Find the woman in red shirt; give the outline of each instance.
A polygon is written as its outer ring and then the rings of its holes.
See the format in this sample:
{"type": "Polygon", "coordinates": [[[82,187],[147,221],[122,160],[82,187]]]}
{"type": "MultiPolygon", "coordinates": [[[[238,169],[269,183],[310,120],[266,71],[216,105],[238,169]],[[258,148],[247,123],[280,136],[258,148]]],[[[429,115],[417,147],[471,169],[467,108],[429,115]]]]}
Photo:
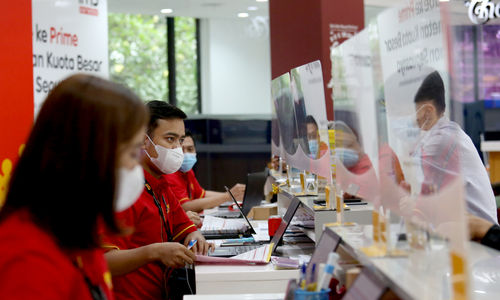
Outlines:
{"type": "Polygon", "coordinates": [[[115,233],[121,232],[115,222],[114,213],[125,209],[132,205],[143,189],[142,170],[138,164],[140,150],[148,117],[147,110],[138,97],[124,87],[90,75],[74,75],[63,81],[51,91],[41,109],[12,177],[5,204],[0,214],[0,299],[113,299],[111,288],[111,278],[98,239],[98,223],[115,233]]]}

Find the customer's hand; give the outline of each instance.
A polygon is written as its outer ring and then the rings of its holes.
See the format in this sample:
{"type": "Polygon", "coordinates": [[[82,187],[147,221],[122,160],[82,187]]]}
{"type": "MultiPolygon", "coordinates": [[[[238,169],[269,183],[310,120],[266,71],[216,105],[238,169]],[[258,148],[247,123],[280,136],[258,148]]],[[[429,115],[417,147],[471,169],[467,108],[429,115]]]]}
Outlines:
{"type": "Polygon", "coordinates": [[[210,249],[214,250],[215,246],[213,243],[208,243],[201,233],[199,231],[195,231],[187,235],[184,241],[184,245],[188,245],[191,240],[197,240],[197,243],[190,249],[195,253],[200,254],[207,255],[210,249]]]}
{"type": "Polygon", "coordinates": [[[470,238],[472,240],[480,241],[486,234],[488,231],[493,225],[492,223],[486,220],[468,213],[467,219],[468,217],[468,223],[470,238]]]}
{"type": "Polygon", "coordinates": [[[230,189],[230,190],[233,195],[237,201],[241,202],[243,199],[246,187],[244,184],[237,184],[230,189]]]}
{"type": "Polygon", "coordinates": [[[189,218],[195,225],[197,228],[201,228],[203,224],[201,219],[198,213],[191,211],[187,211],[186,214],[189,218]]]}
{"type": "Polygon", "coordinates": [[[195,261],[196,257],[193,252],[189,251],[185,246],[179,243],[175,242],[167,242],[163,243],[157,243],[149,245],[150,255],[155,261],[159,261],[168,267],[177,268],[184,267],[186,263],[191,264],[195,261]]]}

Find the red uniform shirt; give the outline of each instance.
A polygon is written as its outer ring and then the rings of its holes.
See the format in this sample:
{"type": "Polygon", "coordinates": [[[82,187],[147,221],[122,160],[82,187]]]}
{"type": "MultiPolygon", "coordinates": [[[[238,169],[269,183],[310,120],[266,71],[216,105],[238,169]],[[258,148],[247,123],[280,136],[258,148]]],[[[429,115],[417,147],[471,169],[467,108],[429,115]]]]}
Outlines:
{"type": "Polygon", "coordinates": [[[192,169],[185,173],[180,170],[172,174],[168,174],[164,176],[170,185],[171,189],[175,196],[181,204],[186,201],[203,198],[205,197],[205,190],[201,187],[196,178],[193,170],[192,169]]]}
{"type": "Polygon", "coordinates": [[[9,215],[0,225],[0,299],[36,299],[45,300],[65,299],[88,300],[92,299],[89,288],[85,280],[85,275],[94,286],[99,286],[108,299],[113,299],[111,288],[111,276],[108,270],[102,249],[72,251],[71,253],[65,252],[57,245],[54,237],[46,231],[42,229],[33,222],[28,211],[20,210],[9,215]]]}
{"type": "MultiPolygon", "coordinates": [[[[119,249],[132,249],[155,243],[168,242],[168,236],[164,229],[163,221],[153,198],[145,188],[142,194],[133,206],[117,215],[117,222],[123,226],[132,229],[132,234],[124,236],[105,235],[103,239],[104,247],[115,247],[119,249]]],[[[164,276],[166,268],[159,262],[148,264],[130,273],[120,276],[113,276],[113,284],[116,299],[161,299],[164,288],[164,276]]],[[[189,233],[196,231],[196,227],[190,220],[171,192],[164,178],[157,179],[145,171],[145,179],[152,189],[157,199],[160,203],[165,216],[171,239],[175,241],[182,242],[189,233]],[[162,199],[165,199],[166,207],[162,199]]]]}

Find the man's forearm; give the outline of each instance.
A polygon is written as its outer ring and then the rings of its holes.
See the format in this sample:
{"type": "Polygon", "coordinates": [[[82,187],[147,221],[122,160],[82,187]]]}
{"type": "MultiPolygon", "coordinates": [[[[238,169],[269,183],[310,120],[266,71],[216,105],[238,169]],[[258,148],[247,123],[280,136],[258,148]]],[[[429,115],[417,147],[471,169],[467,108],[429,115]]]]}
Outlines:
{"type": "Polygon", "coordinates": [[[133,271],[151,262],[155,261],[152,249],[153,245],[147,245],[139,248],[123,250],[112,250],[104,254],[107,261],[108,266],[112,276],[124,275],[133,271]]]}
{"type": "Polygon", "coordinates": [[[181,205],[184,210],[187,211],[201,212],[202,210],[216,207],[225,202],[229,200],[226,194],[222,193],[220,195],[212,196],[199,199],[195,199],[190,201],[186,201],[181,205]]]}

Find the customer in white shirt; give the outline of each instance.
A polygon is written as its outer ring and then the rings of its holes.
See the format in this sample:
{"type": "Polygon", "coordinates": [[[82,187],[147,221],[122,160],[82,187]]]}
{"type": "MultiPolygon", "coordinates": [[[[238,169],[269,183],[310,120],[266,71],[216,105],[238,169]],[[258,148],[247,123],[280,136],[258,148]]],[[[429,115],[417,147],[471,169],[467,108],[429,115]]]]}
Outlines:
{"type": "Polygon", "coordinates": [[[444,116],[445,108],[445,93],[443,80],[436,70],[426,77],[416,93],[414,100],[416,108],[416,121],[422,132],[421,138],[415,149],[414,155],[421,159],[421,165],[423,173],[422,194],[429,194],[438,191],[449,183],[459,175],[463,178],[465,186],[465,195],[468,211],[473,214],[497,225],[497,211],[495,199],[488,175],[476,149],[468,135],[461,129],[459,125],[444,116]]]}

